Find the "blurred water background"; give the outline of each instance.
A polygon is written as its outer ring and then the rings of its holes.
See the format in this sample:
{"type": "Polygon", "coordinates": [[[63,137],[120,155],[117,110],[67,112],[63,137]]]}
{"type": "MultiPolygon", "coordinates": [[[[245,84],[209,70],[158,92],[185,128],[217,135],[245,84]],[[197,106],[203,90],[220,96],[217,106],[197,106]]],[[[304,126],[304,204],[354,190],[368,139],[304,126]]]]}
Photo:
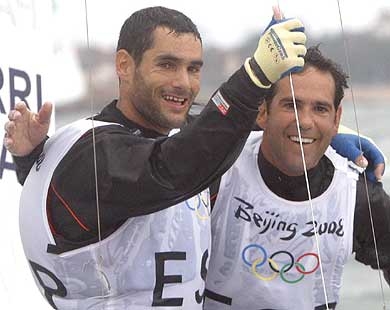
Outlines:
{"type": "MultiPolygon", "coordinates": [[[[384,309],[383,304],[382,291],[380,283],[380,278],[381,274],[367,266],[357,262],[351,258],[344,271],[341,293],[340,303],[337,309],[348,310],[352,309],[359,310],[384,309]]],[[[376,99],[378,100],[371,99],[370,101],[358,100],[355,101],[360,131],[373,139],[389,159],[390,157],[390,127],[389,122],[390,118],[390,100],[376,99]]],[[[343,116],[342,123],[352,128],[356,128],[353,104],[350,100],[346,100],[343,104],[343,116]]],[[[386,303],[387,309],[390,309],[390,290],[389,286],[382,277],[384,297],[386,303]]],[[[386,193],[390,193],[390,170],[388,165],[383,182],[386,193]]]]}

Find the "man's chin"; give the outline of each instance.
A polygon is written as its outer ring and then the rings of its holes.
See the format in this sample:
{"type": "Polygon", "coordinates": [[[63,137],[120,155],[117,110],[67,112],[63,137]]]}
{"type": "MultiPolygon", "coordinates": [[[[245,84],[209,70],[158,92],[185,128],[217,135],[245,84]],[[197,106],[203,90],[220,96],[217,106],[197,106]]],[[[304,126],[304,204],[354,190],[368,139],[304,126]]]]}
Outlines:
{"type": "Polygon", "coordinates": [[[188,113],[184,114],[186,115],[177,116],[169,118],[168,121],[171,129],[172,128],[180,128],[184,126],[186,124],[188,113]]]}
{"type": "Polygon", "coordinates": [[[186,122],[185,120],[181,121],[178,121],[172,122],[170,128],[174,129],[181,128],[185,126],[186,122]]]}

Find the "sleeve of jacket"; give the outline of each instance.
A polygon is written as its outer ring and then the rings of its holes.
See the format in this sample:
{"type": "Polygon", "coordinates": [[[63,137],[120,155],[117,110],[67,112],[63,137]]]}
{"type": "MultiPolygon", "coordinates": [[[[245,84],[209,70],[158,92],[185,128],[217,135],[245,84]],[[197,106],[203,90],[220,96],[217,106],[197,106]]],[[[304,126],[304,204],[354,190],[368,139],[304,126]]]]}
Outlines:
{"type": "MultiPolygon", "coordinates": [[[[382,183],[379,182],[375,183],[368,181],[368,195],[370,202],[373,223],[378,253],[379,263],[381,269],[390,269],[390,198],[383,188],[382,183]]],[[[372,228],[370,216],[369,205],[367,197],[365,183],[361,175],[357,184],[357,196],[354,225],[354,248],[357,260],[376,269],[378,268],[372,228]]]]}
{"type": "Polygon", "coordinates": [[[13,156],[13,160],[15,164],[16,168],[16,173],[18,182],[22,185],[23,185],[28,175],[30,170],[42,151],[45,143],[48,138],[47,136],[29,155],[21,157],[13,156]]]}
{"type": "MultiPolygon", "coordinates": [[[[246,75],[245,71],[242,67],[215,93],[197,119],[173,136],[154,139],[148,139],[134,136],[130,138],[120,130],[115,134],[97,131],[96,142],[98,168],[99,198],[107,204],[115,207],[115,219],[147,214],[163,209],[188,198],[206,188],[232,165],[240,153],[256,119],[259,105],[268,90],[261,89],[255,86],[246,75]],[[224,109],[219,109],[220,99],[223,98],[224,109]]],[[[85,136],[61,162],[54,174],[54,183],[58,191],[69,201],[77,202],[77,206],[90,203],[88,192],[94,193],[92,175],[92,146],[85,136]],[[81,163],[85,163],[81,170],[72,168],[81,163]]],[[[107,217],[113,217],[113,208],[106,208],[107,217]]]]}

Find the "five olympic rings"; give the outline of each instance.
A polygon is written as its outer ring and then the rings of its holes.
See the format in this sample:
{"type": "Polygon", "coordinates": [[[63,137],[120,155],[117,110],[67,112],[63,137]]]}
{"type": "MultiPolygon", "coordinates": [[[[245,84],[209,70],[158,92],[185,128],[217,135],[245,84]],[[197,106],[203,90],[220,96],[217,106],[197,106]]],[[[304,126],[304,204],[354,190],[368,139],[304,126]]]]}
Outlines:
{"type": "Polygon", "coordinates": [[[308,252],[301,255],[295,260],[293,256],[290,252],[282,250],[275,252],[269,257],[265,249],[261,245],[255,244],[250,244],[242,250],[242,259],[245,264],[251,268],[251,272],[259,279],[265,281],[270,281],[276,278],[279,274],[281,279],[285,282],[291,284],[297,283],[303,279],[305,275],[311,274],[316,271],[319,267],[319,259],[318,254],[312,252],[308,252]],[[256,248],[260,250],[262,257],[255,259],[252,263],[248,260],[246,256],[246,252],[252,248],[256,248]],[[311,256],[315,258],[316,262],[313,268],[308,271],[301,262],[303,258],[307,257],[311,256]],[[290,263],[285,264],[279,269],[278,263],[275,261],[274,257],[281,254],[284,254],[288,256],[290,260],[290,263]],[[256,269],[262,266],[268,261],[270,269],[271,268],[273,272],[270,276],[264,276],[260,274],[256,269]],[[286,277],[286,273],[294,267],[302,275],[297,278],[292,280],[286,277]]]}
{"type": "Polygon", "coordinates": [[[202,196],[202,193],[201,193],[191,198],[186,200],[185,203],[186,205],[190,210],[195,211],[196,216],[201,220],[205,220],[209,219],[210,215],[210,212],[208,206],[208,198],[205,202],[202,196]],[[200,210],[203,205],[204,208],[206,210],[201,213],[200,210]],[[192,202],[194,199],[198,201],[194,203],[192,203],[192,202]],[[195,207],[191,206],[195,204],[195,207]]]}

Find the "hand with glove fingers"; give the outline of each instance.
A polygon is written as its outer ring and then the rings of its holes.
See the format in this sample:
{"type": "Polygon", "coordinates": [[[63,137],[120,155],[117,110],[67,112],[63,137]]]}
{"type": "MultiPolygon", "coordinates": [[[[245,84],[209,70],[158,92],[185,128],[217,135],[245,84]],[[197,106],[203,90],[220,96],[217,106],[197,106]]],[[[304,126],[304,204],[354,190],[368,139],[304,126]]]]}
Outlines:
{"type": "Polygon", "coordinates": [[[295,18],[291,19],[283,19],[280,12],[274,8],[274,16],[259,40],[258,46],[253,56],[245,61],[245,69],[254,84],[262,88],[269,88],[274,83],[283,77],[290,73],[297,72],[303,68],[304,62],[303,58],[306,53],[306,37],[303,25],[301,21],[295,18]]]}
{"type": "Polygon", "coordinates": [[[366,169],[366,174],[368,179],[373,182],[381,181],[385,168],[385,156],[371,138],[360,135],[360,143],[358,133],[344,126],[340,125],[339,127],[338,134],[332,139],[331,146],[341,155],[352,161],[359,166],[366,169]],[[361,150],[359,149],[361,144],[361,150]]]}

